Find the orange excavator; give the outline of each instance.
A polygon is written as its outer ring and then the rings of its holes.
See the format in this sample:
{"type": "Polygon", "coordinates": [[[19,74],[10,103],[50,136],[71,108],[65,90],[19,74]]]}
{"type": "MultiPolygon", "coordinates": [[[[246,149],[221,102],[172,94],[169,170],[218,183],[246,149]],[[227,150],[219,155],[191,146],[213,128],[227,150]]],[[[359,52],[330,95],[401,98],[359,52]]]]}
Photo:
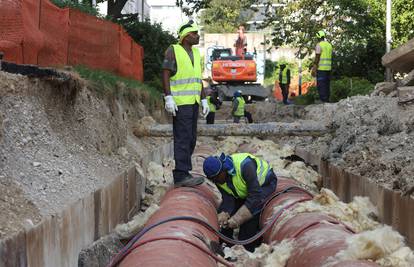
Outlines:
{"type": "Polygon", "coordinates": [[[211,73],[213,83],[211,84],[211,88],[217,91],[219,98],[223,101],[231,100],[235,91],[241,90],[243,95],[246,99],[247,102],[258,101],[262,101],[269,97],[269,93],[260,83],[255,83],[257,80],[257,67],[254,58],[254,54],[247,53],[242,56],[238,56],[232,55],[232,50],[229,48],[217,48],[212,51],[211,59],[212,63],[211,73]]]}

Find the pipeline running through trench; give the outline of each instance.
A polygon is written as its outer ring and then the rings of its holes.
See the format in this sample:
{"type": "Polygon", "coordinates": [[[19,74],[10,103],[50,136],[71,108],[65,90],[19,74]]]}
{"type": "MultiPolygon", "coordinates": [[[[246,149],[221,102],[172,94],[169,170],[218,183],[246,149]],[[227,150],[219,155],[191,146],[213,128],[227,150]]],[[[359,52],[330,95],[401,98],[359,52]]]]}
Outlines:
{"type": "MultiPolygon", "coordinates": [[[[134,238],[113,260],[111,266],[119,266],[123,267],[142,266],[150,267],[154,266],[188,266],[201,267],[218,266],[218,261],[225,266],[234,266],[214,253],[219,244],[217,215],[216,210],[220,202],[211,185],[205,183],[199,186],[190,188],[177,188],[169,190],[162,200],[159,210],[151,217],[143,231],[134,238]]],[[[290,238],[295,240],[295,246],[285,267],[320,266],[326,264],[328,260],[347,247],[346,240],[349,236],[354,235],[354,231],[336,219],[320,212],[306,212],[287,217],[288,212],[283,212],[295,207],[299,203],[312,200],[312,195],[305,190],[300,188],[293,179],[278,177],[278,183],[276,191],[263,209],[260,220],[264,242],[268,244],[290,238]]],[[[210,148],[202,146],[192,155],[195,159],[193,165],[195,173],[202,173],[202,165],[205,158],[214,153],[210,148]]],[[[335,267],[346,267],[357,266],[361,267],[380,266],[373,262],[360,260],[342,260],[329,265],[335,267]]]]}

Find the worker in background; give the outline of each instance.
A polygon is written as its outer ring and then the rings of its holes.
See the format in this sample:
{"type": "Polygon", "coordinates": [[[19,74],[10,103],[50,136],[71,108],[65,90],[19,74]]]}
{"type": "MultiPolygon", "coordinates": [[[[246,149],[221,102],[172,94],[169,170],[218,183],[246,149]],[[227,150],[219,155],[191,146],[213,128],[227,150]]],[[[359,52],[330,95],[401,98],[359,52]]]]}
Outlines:
{"type": "Polygon", "coordinates": [[[285,105],[290,104],[288,101],[289,92],[290,80],[290,70],[285,63],[281,63],[283,64],[280,64],[279,81],[280,86],[282,93],[283,98],[283,102],[285,105]]]}
{"type": "Polygon", "coordinates": [[[245,32],[245,27],[242,25],[241,24],[238,28],[238,37],[234,43],[235,51],[236,56],[244,57],[247,51],[247,39],[244,32],[245,32]]]}
{"type": "Polygon", "coordinates": [[[175,167],[173,174],[174,182],[175,186],[194,186],[203,183],[203,177],[194,177],[188,172],[192,169],[191,156],[196,145],[197,129],[197,124],[200,101],[202,106],[202,113],[205,117],[209,112],[209,108],[202,85],[201,62],[200,51],[192,46],[199,44],[198,26],[191,20],[178,29],[179,43],[172,45],[166,50],[163,65],[162,75],[165,98],[165,108],[168,113],[172,114],[173,118],[174,153],[175,167]]]}
{"type": "Polygon", "coordinates": [[[241,94],[241,92],[242,91],[238,90],[234,92],[232,104],[232,110],[233,122],[235,123],[239,123],[241,116],[242,118],[245,114],[245,101],[241,94]]]}
{"type": "Polygon", "coordinates": [[[322,29],[316,35],[319,41],[315,49],[315,55],[316,53],[315,59],[312,70],[312,76],[317,78],[317,87],[320,99],[323,102],[329,102],[330,94],[330,78],[332,66],[332,51],[333,49],[331,44],[325,40],[326,34],[322,29]]]}
{"type": "Polygon", "coordinates": [[[217,91],[215,90],[211,90],[209,96],[208,94],[207,99],[209,107],[209,112],[206,118],[206,124],[214,124],[215,117],[215,113],[217,109],[219,109],[221,102],[218,97],[217,91]]]}
{"type": "MultiPolygon", "coordinates": [[[[219,157],[215,156],[210,156],[203,162],[203,170],[207,178],[215,183],[222,196],[222,201],[218,209],[218,221],[221,228],[221,232],[228,237],[232,237],[234,228],[240,228],[238,239],[243,240],[247,239],[255,235],[259,230],[259,221],[260,213],[263,208],[266,201],[272,194],[275,190],[277,185],[277,178],[268,162],[248,153],[238,153],[226,156],[223,152],[219,157]]],[[[246,250],[253,251],[256,246],[260,245],[261,241],[259,238],[258,240],[245,246],[246,250]]]]}

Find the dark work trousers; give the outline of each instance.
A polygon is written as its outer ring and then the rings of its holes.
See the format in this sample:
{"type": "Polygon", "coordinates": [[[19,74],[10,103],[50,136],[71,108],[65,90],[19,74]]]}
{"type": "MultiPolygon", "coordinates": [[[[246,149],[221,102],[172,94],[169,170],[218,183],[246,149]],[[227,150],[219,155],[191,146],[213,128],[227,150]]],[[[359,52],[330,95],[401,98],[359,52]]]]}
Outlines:
{"type": "Polygon", "coordinates": [[[324,71],[318,70],[317,73],[317,87],[320,99],[323,102],[329,102],[330,94],[330,71],[324,71]]]}
{"type": "Polygon", "coordinates": [[[250,112],[246,111],[244,113],[244,117],[246,117],[248,121],[248,123],[253,123],[252,114],[250,112]]]}
{"type": "Polygon", "coordinates": [[[288,84],[280,84],[281,92],[282,90],[283,102],[284,104],[288,104],[287,99],[288,101],[289,88],[288,84]]]}
{"type": "MultiPolygon", "coordinates": [[[[269,198],[275,191],[277,186],[277,178],[272,169],[266,178],[265,182],[262,186],[262,197],[263,195],[262,203],[259,207],[255,208],[253,217],[240,226],[240,229],[238,237],[239,240],[245,240],[253,236],[260,231],[259,222],[260,218],[261,210],[266,202],[269,198]]],[[[258,238],[257,240],[251,243],[244,246],[247,250],[253,252],[256,247],[260,246],[262,239],[258,238]]],[[[230,214],[232,216],[236,213],[239,208],[243,205],[245,200],[235,199],[235,204],[234,208],[230,214]]],[[[225,228],[221,228],[220,232],[229,238],[233,238],[233,229],[225,228]]],[[[218,212],[221,212],[223,207],[221,206],[227,206],[228,203],[222,203],[219,208],[218,212]]]]}
{"type": "Polygon", "coordinates": [[[189,172],[192,168],[191,157],[193,152],[196,145],[197,131],[197,123],[199,108],[198,103],[190,105],[182,105],[178,106],[178,110],[173,118],[174,153],[175,167],[173,171],[173,177],[175,183],[183,180],[190,175],[189,172]]]}
{"type": "Polygon", "coordinates": [[[235,123],[239,123],[241,116],[233,116],[233,122],[235,123]]]}
{"type": "Polygon", "coordinates": [[[215,116],[215,112],[209,112],[206,118],[206,124],[214,124],[215,116]]]}

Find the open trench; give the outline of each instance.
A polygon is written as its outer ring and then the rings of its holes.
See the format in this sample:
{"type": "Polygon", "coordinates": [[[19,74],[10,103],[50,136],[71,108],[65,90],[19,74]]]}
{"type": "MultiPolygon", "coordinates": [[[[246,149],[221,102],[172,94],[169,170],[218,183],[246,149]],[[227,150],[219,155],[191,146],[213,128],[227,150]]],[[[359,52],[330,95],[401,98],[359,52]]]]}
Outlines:
{"type": "MultiPolygon", "coordinates": [[[[304,116],[304,108],[294,106],[286,107],[269,103],[260,103],[254,107],[255,121],[263,124],[228,124],[228,107],[224,106],[217,117],[218,124],[208,130],[201,119],[197,150],[193,155],[194,175],[202,175],[202,162],[209,154],[248,152],[262,157],[270,163],[279,178],[277,191],[262,213],[263,244],[252,254],[239,245],[222,247],[218,245],[219,238],[214,232],[218,229],[216,208],[221,199],[214,186],[209,184],[194,188],[173,189],[171,172],[173,168],[172,145],[168,140],[169,126],[157,125],[145,118],[134,129],[134,137],[128,135],[126,144],[122,141],[129,132],[118,131],[124,135],[121,139],[118,133],[94,133],[95,129],[114,129],[127,128],[127,118],[135,119],[120,103],[112,102],[110,108],[90,96],[86,89],[78,93],[74,117],[66,96],[61,103],[47,103],[49,121],[59,126],[62,121],[69,122],[61,131],[73,146],[74,154],[81,154],[93,149],[86,145],[95,146],[100,153],[136,142],[137,136],[140,140],[151,139],[151,152],[140,153],[141,146],[134,151],[139,156],[134,165],[124,169],[117,176],[97,187],[81,188],[87,192],[76,201],[18,233],[0,242],[1,266],[105,266],[119,258],[119,266],[336,266],[414,266],[414,254],[404,241],[414,241],[412,211],[412,197],[401,198],[399,194],[372,190],[372,183],[359,186],[364,177],[349,175],[339,167],[335,168],[323,161],[312,147],[316,143],[324,145],[324,136],[333,130],[322,123],[331,116],[330,110],[340,107],[351,108],[351,115],[363,122],[358,113],[366,113],[366,109],[358,110],[355,103],[369,101],[365,98],[342,102],[338,105],[319,105],[304,116]],[[196,217],[198,221],[180,218],[148,229],[163,220],[176,216],[196,217]],[[103,106],[90,121],[88,117],[89,106],[103,106]],[[89,137],[79,148],[77,141],[85,136],[89,137]],[[101,118],[104,113],[114,127],[106,127],[109,123],[101,118]],[[73,126],[78,124],[74,138],[70,134],[73,126]],[[54,117],[56,113],[67,116],[60,120],[54,117]],[[117,142],[106,142],[105,135],[117,142]],[[63,106],[65,113],[60,113],[63,106]]],[[[380,112],[371,112],[379,118],[381,133],[393,134],[398,127],[380,112]]],[[[378,106],[394,107],[387,100],[377,98],[378,106]]],[[[31,169],[47,167],[45,163],[33,162],[31,169]]],[[[4,117],[5,130],[11,123],[7,113],[4,117]]],[[[62,153],[50,155],[52,159],[61,158],[67,153],[62,153]]],[[[103,169],[101,161],[90,173],[103,169]]],[[[19,105],[11,106],[7,109],[19,111],[19,105]]],[[[9,134],[5,131],[4,140],[9,140],[9,134]]],[[[343,144],[334,151],[346,149],[343,144]]],[[[59,192],[55,192],[57,199],[62,200],[59,192]]],[[[45,133],[44,141],[51,140],[45,133]]],[[[41,110],[43,106],[39,105],[34,110],[41,110]]],[[[382,113],[391,113],[389,108],[382,113]]]]}
{"type": "MultiPolygon", "coordinates": [[[[218,229],[216,208],[221,200],[213,184],[207,183],[199,187],[171,189],[171,179],[158,179],[154,177],[168,177],[171,170],[171,164],[165,164],[166,168],[153,163],[148,179],[160,181],[152,185],[153,192],[163,187],[167,192],[157,208],[149,211],[152,215],[148,221],[142,219],[148,217],[140,215],[133,219],[140,223],[118,226],[115,231],[120,235],[131,237],[135,236],[112,261],[112,266],[173,266],[182,261],[182,266],[408,266],[412,266],[414,258],[413,252],[403,243],[403,237],[390,227],[381,224],[375,220],[378,211],[367,197],[355,197],[352,202],[345,204],[330,190],[317,188],[321,178],[318,173],[301,161],[290,161],[285,158],[294,154],[294,148],[287,146],[282,146],[271,141],[242,137],[224,137],[218,141],[208,138],[202,138],[193,156],[193,172],[195,176],[202,173],[202,164],[205,157],[221,152],[230,153],[237,151],[254,153],[262,156],[270,162],[279,177],[277,191],[261,213],[261,227],[264,232],[262,245],[252,254],[239,245],[224,248],[220,253],[223,257],[216,255],[219,238],[213,231],[218,229]],[[213,229],[209,228],[197,221],[188,220],[188,216],[209,223],[213,229]],[[177,220],[170,221],[151,228],[163,221],[177,216],[177,220]]],[[[159,202],[160,194],[156,193],[151,202],[159,202]]]]}

